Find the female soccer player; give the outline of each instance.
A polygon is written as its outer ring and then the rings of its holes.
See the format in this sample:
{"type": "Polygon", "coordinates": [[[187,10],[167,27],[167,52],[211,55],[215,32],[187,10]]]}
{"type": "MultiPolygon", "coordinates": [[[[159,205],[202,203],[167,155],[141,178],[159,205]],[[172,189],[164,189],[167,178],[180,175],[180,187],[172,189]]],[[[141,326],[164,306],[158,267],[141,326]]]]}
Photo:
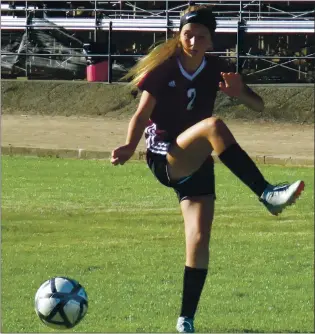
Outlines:
{"type": "Polygon", "coordinates": [[[176,328],[180,332],[194,332],[194,317],[206,277],[209,259],[209,246],[211,226],[214,214],[215,191],[214,176],[214,164],[211,154],[214,150],[222,162],[257,195],[259,199],[273,215],[277,215],[287,206],[293,203],[305,187],[303,181],[278,186],[274,186],[268,183],[248,155],[239,145],[226,125],[221,119],[211,116],[218,89],[230,96],[237,97],[242,103],[258,112],[262,112],[264,108],[263,100],[246,86],[238,73],[225,72],[223,62],[217,57],[205,55],[205,52],[213,50],[213,39],[216,26],[215,18],[209,8],[190,6],[181,18],[179,35],[156,47],[129,72],[129,76],[142,92],[138,108],[130,122],[127,135],[126,144],[113,150],[111,161],[113,165],[124,164],[133,154],[144,132],[147,145],[147,162],[155,177],[164,185],[174,189],[178,197],[182,214],[184,219],[186,243],[186,260],[184,274],[182,305],[176,328]]]}

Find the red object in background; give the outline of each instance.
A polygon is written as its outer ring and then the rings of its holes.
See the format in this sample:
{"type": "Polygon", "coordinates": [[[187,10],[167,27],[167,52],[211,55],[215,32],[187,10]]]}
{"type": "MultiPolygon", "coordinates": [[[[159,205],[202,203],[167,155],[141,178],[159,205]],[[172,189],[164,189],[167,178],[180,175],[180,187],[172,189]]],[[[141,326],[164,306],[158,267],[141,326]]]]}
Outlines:
{"type": "Polygon", "coordinates": [[[103,82],[108,81],[108,61],[104,61],[96,64],[92,64],[87,66],[87,81],[90,82],[103,82]]]}

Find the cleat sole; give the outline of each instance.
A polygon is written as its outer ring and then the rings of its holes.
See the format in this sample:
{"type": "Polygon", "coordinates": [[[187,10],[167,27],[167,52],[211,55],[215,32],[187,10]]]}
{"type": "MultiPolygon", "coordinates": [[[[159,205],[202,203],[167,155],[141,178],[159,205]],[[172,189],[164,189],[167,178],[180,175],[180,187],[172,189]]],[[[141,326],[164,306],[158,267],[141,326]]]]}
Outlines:
{"type": "Polygon", "coordinates": [[[298,187],[286,204],[285,204],[281,207],[279,207],[275,210],[271,209],[267,207],[268,210],[272,215],[277,216],[283,212],[283,209],[296,203],[296,200],[299,199],[300,195],[301,195],[305,188],[305,184],[304,181],[301,181],[298,187]]]}
{"type": "Polygon", "coordinates": [[[299,186],[295,192],[292,196],[292,197],[289,202],[288,205],[292,205],[296,203],[296,201],[301,195],[305,188],[305,184],[302,180],[299,186]]]}

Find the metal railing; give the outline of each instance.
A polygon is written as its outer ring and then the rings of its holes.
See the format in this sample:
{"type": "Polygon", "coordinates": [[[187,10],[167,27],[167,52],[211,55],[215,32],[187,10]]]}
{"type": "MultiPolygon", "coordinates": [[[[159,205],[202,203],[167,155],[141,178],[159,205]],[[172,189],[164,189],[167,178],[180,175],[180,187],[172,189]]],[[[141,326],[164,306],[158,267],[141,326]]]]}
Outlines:
{"type": "MultiPolygon", "coordinates": [[[[122,7],[113,9],[105,8],[102,1],[95,0],[93,1],[89,1],[89,7],[87,8],[81,6],[73,7],[72,6],[71,2],[61,1],[59,2],[65,7],[53,8],[46,7],[49,3],[48,1],[45,9],[43,6],[44,1],[37,1],[38,5],[34,5],[36,1],[32,1],[30,6],[26,0],[26,6],[18,6],[19,2],[16,1],[17,6],[1,3],[1,9],[2,13],[20,13],[25,11],[26,13],[30,11],[39,12],[43,11],[47,13],[51,12],[70,13],[74,13],[78,11],[82,12],[101,13],[111,13],[115,15],[119,15],[123,13],[128,13],[128,15],[144,15],[144,17],[153,16],[164,16],[168,13],[175,13],[179,14],[180,11],[187,7],[188,1],[183,1],[182,5],[172,6],[172,1],[159,1],[159,4],[164,3],[164,9],[150,9],[141,7],[141,5],[149,2],[122,1],[122,7]]],[[[227,13],[232,13],[233,17],[242,15],[247,14],[261,17],[262,15],[273,16],[280,19],[285,16],[293,18],[304,17],[309,20],[313,17],[314,9],[312,5],[315,1],[303,1],[306,8],[309,4],[309,9],[301,10],[294,10],[287,6],[287,10],[277,8],[276,6],[280,4],[283,5],[284,1],[274,1],[270,4],[265,4],[265,2],[257,0],[255,1],[233,0],[235,1],[195,1],[196,4],[207,4],[213,7],[215,13],[219,13],[223,15],[227,13]],[[309,15],[309,17],[304,16],[309,15]]],[[[298,0],[296,1],[290,1],[291,7],[296,3],[302,3],[298,0]]],[[[121,3],[116,1],[107,1],[108,4],[116,4],[121,3]]],[[[83,5],[86,1],[82,2],[83,5]]]]}
{"type": "MultiPolygon", "coordinates": [[[[61,17],[66,17],[70,20],[83,14],[87,15],[96,20],[103,16],[110,19],[125,19],[129,20],[136,19],[153,19],[155,18],[177,20],[179,17],[180,12],[187,7],[188,1],[184,1],[181,5],[174,6],[171,1],[159,1],[159,4],[163,4],[164,8],[155,9],[151,8],[144,8],[145,4],[151,3],[145,1],[141,2],[123,1],[119,2],[115,1],[108,1],[109,4],[123,4],[118,8],[107,8],[102,1],[93,0],[89,2],[89,6],[83,7],[78,5],[74,8],[70,2],[60,1],[62,7],[58,8],[50,8],[48,1],[44,7],[44,1],[32,1],[32,6],[29,6],[27,0],[25,6],[15,6],[15,8],[7,4],[1,3],[1,17],[9,16],[14,20],[24,13],[24,18],[26,18],[30,12],[37,14],[50,16],[52,13],[54,18],[61,17]],[[38,6],[34,4],[38,2],[38,6]]],[[[225,1],[221,3],[221,1],[195,1],[196,4],[205,4],[212,5],[215,15],[224,17],[224,19],[245,20],[272,20],[277,21],[287,19],[306,21],[314,21],[315,5],[315,1],[303,1],[304,6],[308,8],[303,10],[291,9],[289,5],[286,10],[276,7],[281,3],[283,6],[283,1],[274,1],[270,4],[264,4],[264,1],[257,0],[255,1],[248,1],[240,0],[238,1],[225,1]]],[[[295,2],[291,1],[293,7],[295,2]]],[[[86,1],[81,3],[86,5],[86,1]]],[[[301,1],[296,1],[296,3],[301,3],[301,1]]]]}
{"type": "MultiPolygon", "coordinates": [[[[27,28],[38,29],[55,29],[55,27],[61,27],[68,30],[79,31],[94,31],[95,29],[108,31],[110,22],[112,22],[112,27],[113,31],[142,31],[155,32],[178,31],[179,27],[179,19],[150,19],[116,19],[106,18],[98,19],[96,23],[94,19],[84,18],[73,18],[69,19],[65,18],[48,18],[46,25],[39,19],[34,19],[32,24],[27,24],[26,19],[7,17],[1,17],[1,30],[23,30],[27,28]]],[[[291,19],[278,21],[266,20],[262,21],[252,20],[245,21],[244,28],[248,33],[299,33],[310,34],[314,33],[314,21],[300,21],[291,19]]],[[[238,20],[234,18],[233,20],[223,19],[218,18],[216,32],[221,33],[237,33],[238,20]]]]}
{"type": "MultiPolygon", "coordinates": [[[[250,77],[259,74],[269,72],[277,67],[286,69],[288,71],[294,72],[297,74],[296,81],[304,79],[303,82],[315,82],[315,53],[312,53],[306,56],[265,56],[248,54],[242,55],[226,55],[226,53],[220,52],[211,52],[211,54],[215,54],[222,58],[229,60],[235,64],[237,58],[239,58],[240,64],[239,72],[243,72],[246,81],[251,81],[250,77]],[[249,61],[258,61],[262,63],[267,63],[269,66],[255,70],[246,71],[244,64],[249,61]],[[306,71],[303,68],[308,67],[314,70],[306,71]],[[297,63],[295,67],[288,66],[292,63],[297,63]],[[304,62],[304,66],[300,63],[304,62]]],[[[75,58],[80,58],[83,66],[85,66],[85,57],[97,57],[102,61],[107,61],[108,67],[108,78],[107,82],[111,83],[120,79],[116,75],[113,81],[113,61],[117,60],[123,63],[123,60],[131,59],[135,62],[146,54],[136,54],[120,55],[108,53],[104,54],[95,53],[87,55],[78,54],[64,55],[57,53],[35,53],[35,54],[28,52],[20,55],[25,58],[26,69],[20,68],[21,70],[25,70],[25,75],[32,77],[32,63],[36,62],[37,57],[47,57],[45,62],[54,61],[54,66],[59,65],[57,67],[71,68],[71,64],[68,63],[69,60],[75,58]]],[[[4,52],[3,51],[2,56],[16,56],[16,53],[4,52]]],[[[128,68],[126,68],[124,72],[121,76],[127,72],[128,68]]]]}
{"type": "MultiPolygon", "coordinates": [[[[11,8],[7,5],[1,4],[2,11],[1,16],[1,31],[22,31],[60,29],[64,29],[68,31],[92,31],[95,35],[94,41],[97,42],[97,32],[106,30],[111,41],[113,38],[112,31],[136,31],[159,32],[165,33],[167,39],[169,32],[178,31],[180,11],[187,7],[187,1],[180,5],[171,7],[171,1],[164,1],[165,9],[150,9],[142,8],[129,1],[124,1],[125,8],[119,9],[102,8],[102,1],[90,1],[92,8],[39,8],[39,6],[28,6],[27,1],[25,7],[11,8]],[[73,15],[78,9],[84,14],[89,14],[90,17],[78,17],[73,15]],[[36,16],[46,15],[45,22],[36,16]],[[25,17],[19,17],[15,15],[25,13],[25,17]],[[30,23],[29,16],[34,16],[30,23]]],[[[196,2],[196,4],[213,4],[218,26],[216,32],[239,34],[241,28],[245,33],[258,34],[268,33],[285,34],[295,33],[306,34],[311,34],[315,33],[314,15],[315,11],[315,1],[310,2],[314,6],[302,11],[292,10],[285,10],[276,8],[276,2],[263,8],[262,1],[231,1],[221,3],[210,1],[196,2]]],[[[314,73],[310,71],[305,71],[300,64],[296,64],[295,68],[287,65],[304,61],[310,64],[303,67],[315,68],[314,52],[303,56],[254,55],[242,52],[237,49],[235,55],[224,53],[218,53],[221,57],[233,59],[239,71],[243,69],[243,65],[254,60],[266,64],[265,68],[260,68],[247,74],[248,77],[269,71],[276,68],[282,68],[298,74],[298,79],[311,76],[310,80],[314,80],[314,73]]],[[[86,54],[73,49],[66,55],[59,53],[53,48],[45,53],[32,51],[32,48],[26,45],[26,49],[20,53],[5,51],[1,53],[2,62],[9,64],[6,57],[22,57],[25,65],[25,75],[29,75],[32,71],[32,61],[37,57],[48,57],[51,62],[56,61],[60,67],[71,67],[70,61],[77,58],[85,60],[86,54]]],[[[131,54],[121,55],[113,54],[109,43],[107,54],[90,53],[88,57],[103,57],[108,60],[109,82],[111,82],[112,60],[133,59],[140,58],[143,54],[131,54]]]]}

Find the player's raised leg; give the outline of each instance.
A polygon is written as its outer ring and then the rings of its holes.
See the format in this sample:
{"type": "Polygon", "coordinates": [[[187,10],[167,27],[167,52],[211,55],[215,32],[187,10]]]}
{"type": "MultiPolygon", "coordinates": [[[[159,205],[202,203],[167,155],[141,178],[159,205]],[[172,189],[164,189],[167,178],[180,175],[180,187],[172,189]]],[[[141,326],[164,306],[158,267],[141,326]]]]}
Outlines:
{"type": "Polygon", "coordinates": [[[279,214],[285,207],[294,203],[304,189],[304,181],[298,181],[292,184],[284,184],[280,186],[274,186],[268,183],[253,161],[239,145],[227,126],[221,119],[214,117],[210,117],[192,126],[177,137],[176,142],[172,144],[167,155],[169,173],[171,180],[179,180],[192,174],[197,170],[211,153],[214,150],[222,162],[244,183],[257,195],[269,211],[275,215],[279,214]]]}
{"type": "Polygon", "coordinates": [[[176,329],[182,333],[190,333],[194,332],[194,318],[207,274],[208,270],[209,256],[209,246],[214,210],[214,195],[201,196],[184,199],[180,204],[185,226],[186,252],[186,260],[184,274],[183,290],[181,311],[177,323],[176,329]]]}

